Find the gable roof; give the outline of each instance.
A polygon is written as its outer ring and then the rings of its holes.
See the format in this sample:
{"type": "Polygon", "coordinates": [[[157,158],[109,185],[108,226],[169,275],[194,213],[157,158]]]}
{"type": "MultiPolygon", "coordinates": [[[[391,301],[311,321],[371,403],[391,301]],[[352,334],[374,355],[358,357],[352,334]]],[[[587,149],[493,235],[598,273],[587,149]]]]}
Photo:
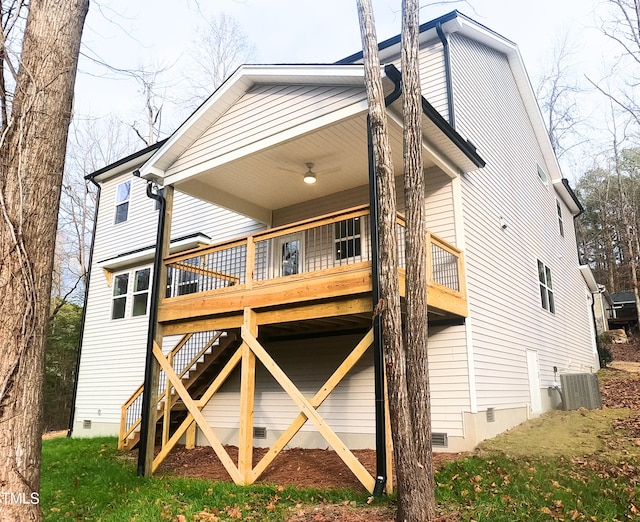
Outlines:
{"type": "MultiPolygon", "coordinates": [[[[515,43],[458,11],[454,10],[442,16],[420,25],[419,32],[419,40],[421,44],[438,38],[437,29],[440,28],[445,34],[458,33],[506,55],[527,113],[539,144],[553,184],[559,196],[571,211],[575,214],[579,214],[583,210],[575,195],[563,176],[557,159],[549,138],[539,106],[517,45],[515,43]]],[[[400,54],[401,36],[399,35],[379,43],[381,61],[400,54]]],[[[362,59],[362,52],[360,51],[336,62],[338,64],[359,63],[362,59]]]]}
{"type": "MultiPolygon", "coordinates": [[[[367,139],[366,123],[368,110],[363,64],[290,65],[242,66],[207,100],[186,121],[138,171],[142,177],[174,186],[182,191],[266,223],[274,210],[368,184],[367,139]],[[303,170],[296,171],[307,162],[314,162],[319,169],[325,166],[322,182],[302,191],[296,181],[302,178],[303,170]]],[[[452,177],[484,166],[484,162],[472,144],[457,133],[427,101],[423,99],[423,153],[425,168],[436,165],[452,177]]],[[[399,96],[388,106],[395,172],[402,172],[402,97],[400,72],[392,64],[383,68],[383,84],[386,95],[397,89],[399,96]]]]}

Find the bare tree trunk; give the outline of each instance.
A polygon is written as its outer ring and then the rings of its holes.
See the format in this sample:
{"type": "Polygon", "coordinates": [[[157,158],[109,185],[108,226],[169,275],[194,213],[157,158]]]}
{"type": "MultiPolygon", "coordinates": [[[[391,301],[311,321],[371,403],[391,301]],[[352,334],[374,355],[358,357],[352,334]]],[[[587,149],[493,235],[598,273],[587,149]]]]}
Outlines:
{"type": "Polygon", "coordinates": [[[44,345],[50,303],[51,277],[60,191],[82,28],[88,8],[88,0],[31,0],[22,46],[21,62],[8,124],[0,142],[0,289],[2,296],[0,303],[0,343],[2,354],[0,363],[0,491],[14,495],[0,509],[0,521],[41,520],[37,494],[39,488],[42,417],[41,413],[44,345]]]}
{"type": "Polygon", "coordinates": [[[419,0],[403,0],[402,47],[403,109],[404,131],[404,187],[406,222],[406,254],[405,298],[406,306],[405,344],[409,409],[412,422],[412,445],[397,449],[410,454],[404,459],[409,465],[404,478],[398,473],[398,487],[407,488],[398,498],[398,520],[425,521],[435,518],[434,479],[431,440],[431,421],[428,365],[427,274],[425,184],[422,157],[422,101],[419,68],[419,0]]]}
{"type": "MultiPolygon", "coordinates": [[[[428,480],[429,458],[423,458],[425,451],[430,457],[430,432],[423,433],[417,438],[415,434],[424,428],[424,405],[426,401],[428,417],[428,387],[425,394],[424,380],[427,367],[425,362],[417,371],[411,370],[411,378],[414,385],[412,395],[408,393],[407,359],[403,347],[400,309],[396,231],[396,195],[379,61],[375,28],[370,0],[357,0],[362,38],[365,74],[379,203],[380,302],[375,307],[374,314],[379,314],[382,328],[389,401],[398,489],[398,506],[397,520],[416,522],[433,519],[434,506],[429,504],[428,480]],[[414,412],[421,412],[419,418],[412,417],[414,412]]],[[[416,187],[422,174],[421,159],[415,159],[415,151],[421,152],[419,113],[418,116],[419,147],[415,148],[415,134],[410,137],[409,150],[413,151],[410,168],[414,174],[410,183],[410,191],[420,190],[424,198],[424,187],[416,187]]],[[[424,330],[421,334],[411,333],[411,341],[420,342],[421,337],[425,342],[412,354],[412,358],[426,350],[426,316],[418,327],[424,330]]],[[[416,311],[416,318],[422,313],[426,314],[426,293],[413,302],[416,307],[425,306],[423,311],[416,311]]],[[[419,211],[411,217],[418,220],[417,228],[425,227],[424,214],[420,218],[419,211]]],[[[419,198],[411,203],[415,211],[420,204],[419,198]]],[[[413,245],[419,249],[420,241],[413,237],[413,245]]],[[[421,107],[419,86],[413,94],[417,93],[419,106],[421,107]]],[[[421,235],[415,228],[413,234],[421,235]]],[[[415,85],[416,78],[409,81],[415,85]]],[[[417,7],[413,15],[417,16],[417,7]]],[[[415,130],[415,114],[413,126],[415,130]]],[[[424,242],[422,248],[424,257],[424,242]]]]}

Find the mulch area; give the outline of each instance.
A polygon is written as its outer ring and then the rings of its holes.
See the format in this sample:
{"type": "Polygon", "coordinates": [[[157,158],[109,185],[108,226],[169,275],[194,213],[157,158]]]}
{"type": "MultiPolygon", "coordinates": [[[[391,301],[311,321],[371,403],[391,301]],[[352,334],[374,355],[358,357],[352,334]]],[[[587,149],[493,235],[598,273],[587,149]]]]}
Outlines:
{"type": "MultiPolygon", "coordinates": [[[[262,475],[257,483],[285,486],[308,487],[327,489],[347,488],[364,491],[363,487],[354,475],[333,450],[292,448],[281,452],[262,475]]],[[[232,481],[211,446],[199,446],[189,451],[183,447],[178,447],[171,452],[158,469],[159,473],[221,481],[232,481]]],[[[375,477],[375,450],[354,450],[353,453],[368,471],[375,477]]],[[[438,467],[444,463],[460,457],[460,454],[444,453],[434,453],[434,466],[438,467]]],[[[254,465],[258,463],[268,449],[256,448],[253,454],[254,465]]],[[[226,450],[233,461],[237,463],[237,446],[225,446],[226,450]]]]}

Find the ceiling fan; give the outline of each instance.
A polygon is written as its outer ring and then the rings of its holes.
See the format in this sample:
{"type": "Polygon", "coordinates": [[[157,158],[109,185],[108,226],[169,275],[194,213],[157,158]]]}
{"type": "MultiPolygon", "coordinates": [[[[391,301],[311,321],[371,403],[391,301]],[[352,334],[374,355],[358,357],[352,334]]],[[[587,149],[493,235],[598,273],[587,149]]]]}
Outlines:
{"type": "MultiPolygon", "coordinates": [[[[304,164],[307,170],[302,173],[303,177],[303,181],[307,184],[312,184],[316,183],[318,174],[321,176],[341,171],[341,167],[335,167],[328,169],[324,169],[314,170],[316,164],[312,162],[307,162],[304,164]]],[[[278,167],[278,169],[288,172],[294,173],[299,175],[301,173],[301,169],[299,170],[295,170],[288,168],[282,167],[278,167]]]]}

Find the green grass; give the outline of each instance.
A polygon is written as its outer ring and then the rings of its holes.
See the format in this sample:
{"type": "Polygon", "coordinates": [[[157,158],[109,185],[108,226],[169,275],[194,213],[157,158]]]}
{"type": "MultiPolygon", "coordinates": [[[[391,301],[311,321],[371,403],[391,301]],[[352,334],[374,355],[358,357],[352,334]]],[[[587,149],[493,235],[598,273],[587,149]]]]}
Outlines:
{"type": "Polygon", "coordinates": [[[43,441],[42,483],[40,500],[44,521],[69,521],[84,520],[112,522],[135,521],[145,522],[175,520],[182,514],[186,520],[221,520],[273,521],[285,519],[285,514],[299,504],[326,502],[340,504],[346,502],[367,507],[367,495],[347,490],[326,491],[268,486],[238,487],[230,483],[181,478],[143,478],[136,476],[136,465],[131,454],[117,451],[115,438],[68,439],[62,438],[43,441]]]}
{"type": "MultiPolygon", "coordinates": [[[[516,521],[584,520],[592,522],[640,520],[640,440],[629,436],[628,428],[640,422],[640,416],[627,410],[603,410],[590,412],[551,412],[484,444],[478,454],[446,464],[436,475],[436,494],[441,513],[457,513],[458,519],[464,521],[516,521]]],[[[327,491],[269,486],[238,487],[230,483],[171,477],[139,478],[134,471],[136,465],[131,453],[117,451],[115,438],[63,439],[43,441],[41,504],[45,521],[79,521],[218,521],[235,520],[272,521],[285,520],[301,508],[324,503],[355,506],[362,510],[368,509],[367,496],[347,490],[327,491]]],[[[381,506],[389,505],[389,498],[373,502],[381,506]]]]}

